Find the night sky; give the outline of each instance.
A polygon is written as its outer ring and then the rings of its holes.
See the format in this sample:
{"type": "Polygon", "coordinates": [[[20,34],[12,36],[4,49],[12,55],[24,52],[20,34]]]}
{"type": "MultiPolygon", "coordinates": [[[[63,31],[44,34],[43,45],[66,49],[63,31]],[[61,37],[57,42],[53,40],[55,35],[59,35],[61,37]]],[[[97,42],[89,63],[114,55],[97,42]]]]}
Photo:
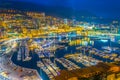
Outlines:
{"type": "Polygon", "coordinates": [[[19,3],[20,2],[27,2],[29,5],[29,3],[33,3],[37,5],[41,5],[53,7],[62,7],[69,8],[74,11],[83,11],[81,10],[87,11],[91,13],[97,15],[95,16],[110,18],[119,18],[120,16],[120,0],[3,0],[6,1],[15,1],[19,3]]]}

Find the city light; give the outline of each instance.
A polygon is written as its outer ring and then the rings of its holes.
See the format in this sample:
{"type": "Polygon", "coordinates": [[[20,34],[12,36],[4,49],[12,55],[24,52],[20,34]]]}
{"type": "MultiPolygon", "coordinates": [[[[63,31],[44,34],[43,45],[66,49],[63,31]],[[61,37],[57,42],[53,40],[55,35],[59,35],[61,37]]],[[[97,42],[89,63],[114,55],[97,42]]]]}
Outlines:
{"type": "Polygon", "coordinates": [[[120,80],[120,22],[119,17],[116,18],[115,16],[120,13],[119,11],[115,12],[119,7],[117,4],[118,8],[112,11],[110,10],[115,7],[107,9],[113,3],[109,3],[109,5],[106,5],[106,0],[102,6],[103,0],[99,1],[95,1],[95,3],[90,3],[94,1],[90,1],[70,0],[65,0],[61,1],[57,0],[46,0],[46,3],[42,0],[38,0],[34,1],[30,0],[24,1],[25,0],[17,1],[13,0],[6,2],[7,0],[3,1],[0,1],[0,80],[120,80]]]}

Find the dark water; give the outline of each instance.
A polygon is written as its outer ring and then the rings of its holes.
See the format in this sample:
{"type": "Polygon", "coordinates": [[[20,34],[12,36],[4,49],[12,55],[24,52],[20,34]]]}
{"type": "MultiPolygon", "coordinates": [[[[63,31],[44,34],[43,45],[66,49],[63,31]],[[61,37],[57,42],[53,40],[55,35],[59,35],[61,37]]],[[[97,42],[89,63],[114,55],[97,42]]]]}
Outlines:
{"type": "MultiPolygon", "coordinates": [[[[36,69],[40,75],[43,79],[44,80],[49,80],[48,76],[44,73],[46,72],[44,72],[38,67],[37,66],[37,61],[42,60],[38,58],[40,57],[35,53],[33,52],[30,53],[30,56],[33,58],[29,61],[24,62],[22,61],[17,61],[17,52],[15,52],[12,57],[12,61],[17,65],[27,68],[36,69]]],[[[76,46],[67,46],[66,45],[67,49],[57,49],[56,52],[55,56],[56,58],[60,58],[67,54],[72,54],[78,51],[76,51],[76,46]]],[[[94,41],[94,43],[93,47],[94,47],[101,50],[102,48],[102,46],[110,46],[110,40],[107,41],[109,42],[102,42],[99,40],[98,40],[94,41]]],[[[98,56],[94,55],[92,55],[92,57],[98,59],[99,60],[103,60],[105,63],[106,59],[104,59],[98,56]]],[[[70,61],[74,62],[76,64],[82,68],[85,67],[85,66],[80,63],[76,63],[76,62],[70,59],[70,61]]],[[[119,47],[120,49],[120,45],[116,43],[111,42],[111,45],[114,47],[119,47]]],[[[60,69],[67,69],[63,67],[60,63],[56,62],[57,66],[59,66],[60,69]]],[[[107,59],[108,62],[111,62],[112,60],[107,59]]],[[[52,62],[54,58],[51,58],[51,60],[52,62]]],[[[87,52],[86,55],[88,55],[87,52]]],[[[119,52],[118,54],[120,54],[119,52]]]]}

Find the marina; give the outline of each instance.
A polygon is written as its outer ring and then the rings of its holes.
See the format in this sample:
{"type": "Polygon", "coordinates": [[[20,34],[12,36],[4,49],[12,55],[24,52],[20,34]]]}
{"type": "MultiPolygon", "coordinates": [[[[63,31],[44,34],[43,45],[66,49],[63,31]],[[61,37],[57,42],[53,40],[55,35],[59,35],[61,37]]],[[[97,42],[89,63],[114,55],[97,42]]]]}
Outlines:
{"type": "MultiPolygon", "coordinates": [[[[0,80],[120,80],[120,22],[116,20],[112,20],[111,22],[107,23],[99,23],[98,19],[99,20],[106,21],[102,16],[98,17],[93,15],[85,17],[89,11],[82,12],[76,13],[76,11],[71,11],[78,9],[74,7],[81,4],[78,3],[74,4],[74,1],[67,2],[66,0],[58,3],[60,4],[53,6],[47,4],[54,4],[54,2],[49,1],[43,2],[47,7],[52,8],[52,11],[59,13],[68,16],[70,15],[63,12],[68,12],[67,13],[71,12],[77,14],[74,15],[70,13],[71,17],[68,18],[64,16],[62,17],[55,15],[49,15],[49,10],[43,6],[36,6],[41,9],[45,9],[45,12],[39,11],[31,0],[31,6],[24,5],[27,3],[21,3],[21,5],[17,4],[17,1],[12,0],[9,2],[1,5],[3,3],[6,1],[0,1],[0,76],[0,80]],[[19,9],[11,8],[7,9],[11,3],[14,7],[16,4],[19,9]],[[70,5],[66,5],[73,3],[71,7],[73,9],[69,10],[70,5]],[[9,5],[5,8],[1,8],[1,6],[4,6],[9,5]],[[25,7],[23,11],[20,7],[25,7]],[[31,8],[28,11],[27,7],[31,8]],[[62,7],[62,4],[66,4],[62,7]],[[32,8],[34,5],[34,9],[32,8]],[[62,10],[58,10],[62,8],[62,10]],[[58,9],[56,10],[54,11],[54,9],[58,9]],[[66,11],[61,11],[64,10],[66,11]]],[[[95,5],[97,6],[99,4],[100,6],[101,2],[95,5]]],[[[19,2],[25,2],[23,0],[19,2]]],[[[103,7],[109,7],[108,5],[103,7]]],[[[105,14],[109,17],[110,15],[105,14]]],[[[110,10],[109,8],[106,12],[110,10]]],[[[84,7],[86,6],[80,5],[84,7]]],[[[89,3],[92,1],[88,2],[89,3]]],[[[101,8],[102,4],[100,7],[101,8]]]]}

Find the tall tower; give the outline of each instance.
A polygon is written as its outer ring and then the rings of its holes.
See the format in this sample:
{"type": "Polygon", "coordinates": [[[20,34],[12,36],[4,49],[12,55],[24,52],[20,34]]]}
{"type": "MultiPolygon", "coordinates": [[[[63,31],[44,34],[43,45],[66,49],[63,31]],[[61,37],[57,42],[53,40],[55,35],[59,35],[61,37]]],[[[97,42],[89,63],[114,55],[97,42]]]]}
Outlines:
{"type": "Polygon", "coordinates": [[[64,19],[64,24],[68,24],[68,20],[66,19],[64,19]]]}
{"type": "Polygon", "coordinates": [[[76,25],[76,20],[77,19],[73,18],[72,23],[73,27],[74,26],[76,25]]]}

